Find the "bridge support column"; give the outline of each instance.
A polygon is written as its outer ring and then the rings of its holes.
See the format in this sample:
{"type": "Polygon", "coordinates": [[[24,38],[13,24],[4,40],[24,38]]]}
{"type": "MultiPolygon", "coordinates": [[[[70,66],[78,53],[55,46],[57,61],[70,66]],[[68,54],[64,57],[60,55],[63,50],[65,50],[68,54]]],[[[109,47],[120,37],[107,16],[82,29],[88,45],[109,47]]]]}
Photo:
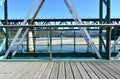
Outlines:
{"type": "MultiPolygon", "coordinates": [[[[4,25],[8,25],[8,11],[7,0],[5,0],[4,7],[4,18],[5,22],[4,25]]],[[[8,48],[8,28],[6,28],[6,34],[5,32],[6,42],[6,51],[8,48]]]]}
{"type": "MultiPolygon", "coordinates": [[[[106,43],[106,49],[107,57],[106,57],[109,61],[111,58],[111,31],[112,27],[107,27],[107,31],[106,36],[107,36],[106,43]]],[[[107,0],[107,24],[110,24],[110,0],[107,0]]]]}

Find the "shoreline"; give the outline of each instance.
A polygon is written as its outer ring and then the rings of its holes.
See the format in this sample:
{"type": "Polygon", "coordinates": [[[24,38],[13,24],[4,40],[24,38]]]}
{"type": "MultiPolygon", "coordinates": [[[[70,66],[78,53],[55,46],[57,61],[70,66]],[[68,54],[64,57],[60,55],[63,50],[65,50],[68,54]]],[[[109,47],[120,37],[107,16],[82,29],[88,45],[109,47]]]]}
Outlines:
{"type": "MultiPolygon", "coordinates": [[[[63,37],[61,42],[61,38],[59,38],[53,37],[52,39],[52,43],[53,45],[60,44],[61,44],[62,41],[62,44],[74,44],[74,43],[75,42],[75,44],[83,44],[87,44],[84,38],[78,37],[75,38],[75,41],[74,40],[74,38],[68,37],[63,37]]],[[[49,41],[48,40],[50,39],[46,38],[37,38],[36,41],[36,45],[43,45],[48,44],[49,41]]],[[[99,44],[99,38],[94,38],[92,39],[94,43],[95,44],[99,44]]],[[[111,44],[114,44],[114,41],[112,39],[111,44]]],[[[21,44],[26,44],[26,39],[25,41],[21,44]]],[[[105,39],[104,41],[106,41],[105,39]]],[[[120,45],[120,42],[119,43],[120,45]]]]}

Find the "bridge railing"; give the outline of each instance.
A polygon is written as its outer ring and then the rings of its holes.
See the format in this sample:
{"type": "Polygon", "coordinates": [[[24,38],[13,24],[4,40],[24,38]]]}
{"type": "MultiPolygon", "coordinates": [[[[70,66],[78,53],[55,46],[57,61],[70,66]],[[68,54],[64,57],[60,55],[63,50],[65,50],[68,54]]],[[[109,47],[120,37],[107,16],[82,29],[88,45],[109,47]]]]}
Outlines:
{"type": "MultiPolygon", "coordinates": [[[[86,44],[82,38],[82,35],[81,38],[77,36],[80,36],[80,32],[77,32],[80,30],[76,28],[79,27],[114,27],[112,28],[116,27],[120,27],[120,25],[118,24],[97,24],[93,25],[89,24],[91,25],[78,24],[80,25],[22,25],[18,26],[14,25],[10,25],[0,26],[0,28],[9,28],[10,30],[10,34],[11,32],[12,37],[10,37],[9,44],[10,42],[14,36],[15,32],[16,29],[16,32],[18,28],[24,28],[22,29],[31,28],[35,28],[33,29],[34,30],[30,29],[36,33],[34,34],[38,34],[33,36],[35,37],[32,37],[36,40],[35,42],[36,52],[38,52],[37,49],[42,50],[45,48],[45,53],[47,48],[47,50],[48,54],[51,50],[52,53],[59,52],[63,52],[67,49],[68,51],[66,52],[79,52],[79,50],[80,48],[83,53],[83,47],[86,51],[87,52],[91,52],[92,50],[92,48],[91,50],[87,44],[86,44]],[[53,49],[56,49],[54,48],[59,48],[55,50],[59,50],[57,51],[53,51],[53,49]],[[54,29],[54,27],[58,27],[60,29],[54,29]],[[84,43],[80,43],[81,39],[84,43]],[[50,51],[50,47],[52,47],[52,51],[51,49],[50,51]],[[50,43],[50,39],[52,42],[53,43],[50,43]],[[50,28],[51,30],[53,32],[50,32],[50,28]],[[67,28],[70,27],[71,27],[71,29],[67,28]],[[52,36],[49,34],[52,33],[52,36]],[[38,38],[37,35],[40,35],[38,38]],[[59,41],[56,43],[54,42],[59,41]],[[47,35],[44,35],[45,33],[47,35]],[[57,33],[58,35],[58,36],[56,35],[57,33]],[[44,34],[42,34],[43,32],[44,34]],[[49,38],[53,38],[51,39],[49,38]],[[71,41],[72,39],[72,43],[71,41]]],[[[99,44],[98,41],[99,43],[98,37],[99,39],[99,30],[93,30],[89,30],[89,32],[93,32],[94,35],[95,33],[96,35],[97,36],[93,36],[92,39],[97,46],[97,48],[99,48],[99,44]],[[92,31],[96,31],[94,32],[92,31]],[[96,41],[98,42],[95,42],[96,41]]],[[[22,48],[22,52],[27,52],[27,39],[26,41],[27,35],[26,37],[22,43],[21,44],[20,49],[21,47],[20,51],[22,48]]],[[[119,49],[119,45],[120,47],[119,43],[117,43],[114,48],[114,51],[118,51],[119,49]]],[[[112,42],[111,46],[111,48],[113,44],[114,46],[114,41],[110,41],[112,42]]],[[[104,34],[104,38],[105,36],[106,32],[107,31],[103,32],[104,34]]],[[[17,46],[17,42],[16,42],[14,46],[17,46]]],[[[103,48],[103,52],[105,52],[105,48],[103,48]]],[[[105,37],[103,41],[106,41],[105,37]]],[[[19,37],[18,40],[19,42],[19,40],[21,37],[19,37]]],[[[20,35],[22,36],[22,34],[20,35]]],[[[112,48],[111,50],[113,50],[112,48]]],[[[24,30],[23,31],[24,33],[24,30]]],[[[13,48],[14,50],[14,47],[13,48]]]]}

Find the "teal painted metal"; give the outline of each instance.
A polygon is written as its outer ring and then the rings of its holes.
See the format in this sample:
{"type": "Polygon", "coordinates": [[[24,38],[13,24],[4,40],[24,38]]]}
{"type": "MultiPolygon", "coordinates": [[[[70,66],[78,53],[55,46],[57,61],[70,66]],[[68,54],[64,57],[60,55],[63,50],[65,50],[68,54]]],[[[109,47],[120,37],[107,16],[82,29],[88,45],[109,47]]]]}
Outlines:
{"type": "MultiPolygon", "coordinates": [[[[107,32],[106,36],[107,34],[106,45],[105,44],[102,38],[102,30],[103,30],[100,26],[100,29],[99,34],[100,32],[99,40],[100,38],[99,45],[99,51],[103,57],[108,59],[109,61],[111,56],[110,46],[111,44],[110,45],[111,33],[111,27],[107,27],[107,32]],[[103,51],[102,50],[102,46],[103,44],[106,50],[106,54],[102,53],[103,51]]],[[[109,25],[110,21],[110,0],[100,0],[100,12],[99,16],[100,20],[100,24],[105,23],[107,22],[109,25]],[[107,13],[105,19],[103,23],[103,2],[105,4],[107,8],[107,12],[105,13],[107,13]]],[[[76,40],[75,42],[76,38],[75,34],[76,34],[74,29],[74,54],[76,51],[76,40]]],[[[50,40],[49,42],[50,38],[49,31],[48,32],[48,52],[50,52],[50,40]]],[[[62,30],[60,30],[61,32],[61,53],[63,49],[62,38],[63,37],[62,30]]],[[[35,38],[36,34],[35,36],[34,34],[34,42],[35,42],[36,36],[35,38]]],[[[8,38],[8,33],[6,33],[6,37],[8,38]]],[[[6,12],[5,14],[6,16],[5,17],[7,19],[6,17],[7,17],[6,12]]],[[[6,46],[9,46],[7,44],[9,43],[6,43],[6,46]]],[[[37,45],[34,43],[34,47],[37,45]]],[[[114,56],[113,53],[112,56],[114,56]]],[[[7,22],[7,20],[5,21],[7,22]]],[[[34,49],[37,50],[35,48],[34,49]]],[[[89,49],[89,46],[88,47],[89,49]]]]}
{"type": "MultiPolygon", "coordinates": [[[[103,4],[105,4],[107,6],[106,1],[105,0],[99,0],[99,21],[100,21],[100,24],[105,24],[107,22],[107,13],[105,19],[103,18],[103,11],[104,9],[103,9],[103,4]]],[[[103,41],[103,36],[102,36],[103,30],[105,30],[103,27],[99,27],[100,29],[99,29],[99,52],[101,52],[102,53],[103,46],[104,46],[104,48],[106,52],[106,45],[105,42],[103,41]],[[102,46],[102,45],[104,45],[102,46]]]]}
{"type": "MultiPolygon", "coordinates": [[[[104,0],[98,0],[100,1],[99,4],[99,14],[100,24],[104,23],[103,22],[102,20],[103,18],[103,2],[102,1],[104,0]]],[[[99,34],[99,52],[103,53],[102,52],[102,27],[100,27],[99,34]]]]}
{"type": "MultiPolygon", "coordinates": [[[[93,59],[53,59],[52,62],[120,62],[119,60],[112,60],[108,61],[110,60],[100,59],[97,60],[93,59]]],[[[51,60],[47,59],[4,59],[0,60],[0,62],[49,62],[51,60]]]]}
{"type": "Polygon", "coordinates": [[[107,6],[108,2],[107,4],[107,0],[102,0],[105,5],[107,6]]]}
{"type": "MultiPolygon", "coordinates": [[[[91,45],[87,44],[87,52],[91,51],[90,50],[90,46],[91,45]]],[[[89,28],[87,28],[88,32],[89,34],[89,28]]]]}
{"type": "MultiPolygon", "coordinates": [[[[79,58],[80,57],[84,57],[89,58],[94,57],[95,59],[95,54],[89,53],[73,53],[75,52],[71,53],[67,52],[69,53],[54,53],[53,52],[52,57],[59,57],[57,58],[62,57],[75,57],[73,58],[78,57],[79,58]]],[[[28,57],[32,58],[30,57],[37,58],[39,59],[39,57],[44,57],[42,58],[48,57],[49,58],[50,57],[50,53],[18,53],[13,57],[22,57],[20,58],[25,57],[26,57],[30,58],[28,57]]]]}
{"type": "Polygon", "coordinates": [[[3,60],[3,56],[0,56],[0,60],[3,60]]]}
{"type": "MultiPolygon", "coordinates": [[[[101,40],[101,41],[104,47],[104,48],[106,52],[106,45],[102,37],[101,40]]],[[[102,30],[103,30],[103,29],[102,28],[102,30]]]]}
{"type": "MultiPolygon", "coordinates": [[[[111,58],[111,33],[112,27],[107,27],[107,32],[106,37],[107,35],[106,44],[107,48],[106,46],[107,49],[106,51],[107,55],[107,59],[110,60],[111,58]]],[[[107,0],[107,24],[110,24],[110,0],[107,0]]]]}
{"type": "MultiPolygon", "coordinates": [[[[70,30],[69,31],[74,31],[74,29],[70,30]]],[[[62,32],[64,29],[61,29],[62,32]]],[[[52,29],[52,31],[56,31],[52,29]]],[[[74,44],[76,45],[75,43],[73,44],[74,47],[74,44]]],[[[61,39],[61,41],[64,39],[61,39]]],[[[87,55],[88,53],[85,53],[87,55]]],[[[103,56],[103,57],[106,57],[106,56],[103,56]]],[[[63,35],[63,33],[61,35],[63,35]]],[[[72,52],[71,54],[73,54],[72,52]]],[[[89,52],[87,51],[87,52],[89,52]]],[[[57,55],[59,55],[57,54],[57,55]]],[[[47,30],[48,31],[48,30],[47,30]]],[[[68,30],[67,30],[68,31],[68,30]]],[[[75,30],[76,31],[76,30],[75,30]]],[[[49,33],[50,34],[50,33],[49,33]]],[[[75,38],[76,39],[76,38],[75,38]]],[[[63,44],[62,44],[63,45],[63,44]]],[[[24,48],[24,47],[23,47],[24,48]]],[[[74,49],[73,49],[74,50],[74,49]]],[[[75,52],[74,52],[75,53],[75,52]]],[[[76,52],[77,53],[77,52],[76,52]]],[[[64,54],[64,53],[63,53],[64,54]]],[[[27,55],[27,54],[26,54],[27,55]]],[[[104,54],[105,55],[105,54],[104,54]]],[[[82,55],[83,56],[83,55],[82,55]]]]}
{"type": "MultiPolygon", "coordinates": [[[[87,55],[89,53],[84,53],[87,55]]],[[[74,44],[77,45],[74,43],[73,45],[74,47],[74,44]]],[[[61,41],[63,40],[62,38],[61,41]]],[[[105,55],[104,57],[106,57],[105,55]]],[[[62,29],[61,30],[62,32],[62,29]]],[[[74,32],[74,29],[73,30],[74,32]]],[[[70,31],[71,31],[71,30],[70,29],[70,31]]],[[[50,33],[49,32],[49,34],[50,34],[50,33]]],[[[61,33],[61,35],[62,35],[62,34],[61,33]]],[[[75,37],[75,39],[76,39],[76,38],[75,37]]],[[[63,45],[63,44],[62,43],[62,45],[63,45]]],[[[23,46],[23,48],[24,48],[24,47],[23,46]]],[[[87,52],[88,52],[88,51],[87,50],[87,52]]],[[[74,53],[75,53],[75,52],[74,51],[74,53]]],[[[77,53],[77,52],[76,51],[76,53],[77,53]]],[[[72,54],[72,53],[71,52],[71,54],[72,54]]],[[[27,55],[27,54],[26,53],[26,55],[27,55]]]]}
{"type": "MultiPolygon", "coordinates": [[[[105,23],[110,24],[110,0],[100,0],[99,3],[100,3],[99,8],[99,12],[100,10],[99,14],[100,24],[104,24],[105,23]],[[103,4],[105,4],[106,8],[106,15],[104,21],[103,23],[103,12],[104,8],[103,10],[103,4]]],[[[101,26],[99,32],[100,33],[99,38],[99,52],[102,52],[102,45],[104,45],[104,47],[106,50],[106,59],[110,60],[111,54],[111,29],[113,28],[109,27],[106,27],[106,46],[102,38],[102,32],[103,28],[101,26]]]]}
{"type": "Polygon", "coordinates": [[[24,52],[24,46],[22,41],[22,52],[24,52]]]}
{"type": "Polygon", "coordinates": [[[3,49],[6,43],[6,39],[5,37],[0,45],[0,54],[3,49]]]}
{"type": "MultiPolygon", "coordinates": [[[[53,60],[55,58],[61,59],[62,58],[68,59],[66,58],[70,59],[68,58],[73,59],[83,59],[81,58],[86,59],[92,59],[90,58],[95,59],[97,59],[97,55],[89,52],[90,53],[81,53],[83,52],[78,53],[72,52],[74,53],[69,52],[71,53],[67,52],[69,53],[53,53],[52,56],[53,60]]],[[[17,59],[15,58],[20,59],[49,59],[50,55],[50,53],[36,53],[32,52],[34,53],[17,53],[13,58],[10,54],[9,57],[8,55],[9,59],[17,59]]],[[[105,53],[101,53],[101,54],[104,60],[105,58],[106,60],[106,53],[104,52],[105,53]]],[[[113,54],[112,52],[112,57],[116,56],[118,54],[114,52],[113,54]]]]}
{"type": "MultiPolygon", "coordinates": [[[[16,27],[16,25],[12,25],[8,25],[0,26],[0,28],[24,28],[37,27],[46,27],[44,28],[49,27],[65,27],[63,28],[70,27],[85,27],[83,28],[88,27],[120,27],[120,24],[75,24],[71,25],[70,24],[66,25],[17,25],[18,26],[20,27],[16,27]]],[[[70,28],[69,30],[71,30],[70,28]]],[[[97,29],[96,28],[96,30],[97,30],[97,29]]]]}
{"type": "MultiPolygon", "coordinates": [[[[8,3],[7,5],[8,0],[5,0],[4,5],[4,14],[5,24],[3,25],[7,25],[8,23],[8,3]]],[[[8,33],[8,28],[6,28],[6,34],[5,32],[6,40],[6,51],[8,48],[8,42],[9,38],[8,35],[9,31],[8,33]]]]}

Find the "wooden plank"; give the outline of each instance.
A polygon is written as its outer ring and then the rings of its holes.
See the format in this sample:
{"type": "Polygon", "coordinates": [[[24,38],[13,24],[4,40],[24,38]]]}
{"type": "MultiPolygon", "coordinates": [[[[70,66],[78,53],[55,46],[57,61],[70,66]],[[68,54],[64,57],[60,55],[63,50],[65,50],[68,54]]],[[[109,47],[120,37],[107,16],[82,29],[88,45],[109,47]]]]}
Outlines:
{"type": "Polygon", "coordinates": [[[8,64],[9,63],[4,62],[0,62],[0,68],[8,64]]]}
{"type": "Polygon", "coordinates": [[[8,79],[8,75],[6,74],[0,74],[0,79],[8,79]]]}
{"type": "Polygon", "coordinates": [[[50,62],[45,71],[41,78],[42,79],[49,79],[53,66],[54,63],[52,62],[50,62]]]}
{"type": "Polygon", "coordinates": [[[14,79],[14,75],[15,77],[17,73],[18,74],[28,63],[22,63],[24,62],[20,63],[16,63],[15,62],[16,66],[11,68],[13,69],[9,71],[11,71],[9,75],[8,76],[9,79],[14,79]]]}
{"type": "Polygon", "coordinates": [[[58,77],[58,71],[59,63],[55,63],[52,70],[50,77],[50,79],[57,79],[58,77]]]}
{"type": "MultiPolygon", "coordinates": [[[[112,74],[110,75],[118,79],[120,78],[120,75],[116,73],[112,70],[106,66],[104,65],[104,61],[102,64],[98,63],[101,67],[109,73],[112,74]]],[[[108,63],[107,62],[107,64],[108,64],[108,63]]]]}
{"type": "Polygon", "coordinates": [[[116,65],[119,66],[120,66],[120,63],[119,62],[115,62],[116,65]]]}
{"type": "Polygon", "coordinates": [[[46,69],[47,68],[49,63],[41,63],[44,65],[40,66],[39,67],[38,72],[36,74],[33,79],[40,79],[44,73],[46,69]]]}
{"type": "MultiPolygon", "coordinates": [[[[2,75],[0,75],[0,77],[2,77],[3,75],[6,76],[6,79],[10,79],[10,77],[14,72],[18,70],[14,70],[14,69],[17,69],[16,67],[19,65],[16,66],[15,63],[8,63],[9,64],[3,65],[2,69],[0,69],[0,74],[2,74],[2,75]],[[14,70],[14,71],[13,70],[14,70]]],[[[0,78],[1,79],[1,78],[0,78]]]]}
{"type": "MultiPolygon", "coordinates": [[[[95,67],[102,73],[109,79],[115,79],[115,77],[114,77],[109,73],[105,70],[99,65],[98,66],[97,62],[92,62],[92,63],[94,66],[95,67]]],[[[103,64],[101,62],[98,63],[103,64]]]]}
{"type": "Polygon", "coordinates": [[[58,79],[65,79],[65,71],[64,62],[60,62],[59,72],[58,75],[58,79]]]}
{"type": "Polygon", "coordinates": [[[82,65],[80,63],[76,62],[76,66],[77,66],[80,73],[83,79],[90,79],[89,75],[87,73],[84,69],[82,65]]]}
{"type": "Polygon", "coordinates": [[[75,63],[71,63],[71,65],[73,73],[75,79],[82,79],[81,75],[75,63]]]}
{"type": "Polygon", "coordinates": [[[95,79],[99,79],[97,75],[90,69],[86,63],[80,63],[82,64],[84,68],[87,72],[89,74],[90,78],[95,79]]]}
{"type": "Polygon", "coordinates": [[[0,64],[0,79],[91,79],[89,78],[94,79],[95,77],[95,79],[99,78],[100,79],[119,79],[120,77],[120,63],[118,62],[79,62],[81,63],[77,62],[54,62],[56,63],[52,62],[7,62],[3,62],[1,63],[0,64]]]}
{"type": "Polygon", "coordinates": [[[29,69],[31,71],[33,64],[32,66],[32,62],[29,62],[25,67],[20,70],[22,71],[18,71],[20,72],[16,74],[13,79],[21,79],[25,78],[25,74],[26,76],[29,72],[29,69]]]}
{"type": "Polygon", "coordinates": [[[36,62],[32,64],[32,66],[31,70],[28,71],[29,73],[25,75],[25,79],[33,79],[37,72],[38,72],[39,68],[40,67],[44,64],[42,63],[40,63],[36,62]]]}
{"type": "Polygon", "coordinates": [[[9,63],[5,63],[1,62],[0,69],[0,73],[2,74],[3,73],[7,73],[7,69],[8,70],[10,66],[9,67],[10,64],[9,63]]]}
{"type": "Polygon", "coordinates": [[[0,66],[0,79],[8,79],[8,76],[7,71],[8,71],[10,66],[9,63],[4,62],[0,62],[1,63],[0,66]]]}
{"type": "Polygon", "coordinates": [[[95,67],[93,67],[95,66],[90,63],[92,62],[88,62],[87,64],[97,76],[101,79],[109,79],[95,67]]]}
{"type": "Polygon", "coordinates": [[[66,79],[74,79],[72,71],[70,65],[70,63],[66,62],[65,65],[65,69],[66,73],[65,71],[66,77],[66,79]]]}
{"type": "Polygon", "coordinates": [[[18,70],[18,67],[21,67],[19,66],[19,63],[12,62],[11,65],[9,68],[7,72],[9,75],[11,75],[16,72],[15,71],[17,71],[18,70]],[[16,70],[17,69],[17,70],[16,70]]]}
{"type": "Polygon", "coordinates": [[[111,65],[112,61],[111,63],[103,63],[105,66],[109,68],[116,73],[120,75],[120,69],[116,68],[115,66],[111,65]]]}
{"type": "Polygon", "coordinates": [[[119,66],[114,63],[116,62],[112,63],[109,63],[120,71],[120,67],[119,66]]]}

